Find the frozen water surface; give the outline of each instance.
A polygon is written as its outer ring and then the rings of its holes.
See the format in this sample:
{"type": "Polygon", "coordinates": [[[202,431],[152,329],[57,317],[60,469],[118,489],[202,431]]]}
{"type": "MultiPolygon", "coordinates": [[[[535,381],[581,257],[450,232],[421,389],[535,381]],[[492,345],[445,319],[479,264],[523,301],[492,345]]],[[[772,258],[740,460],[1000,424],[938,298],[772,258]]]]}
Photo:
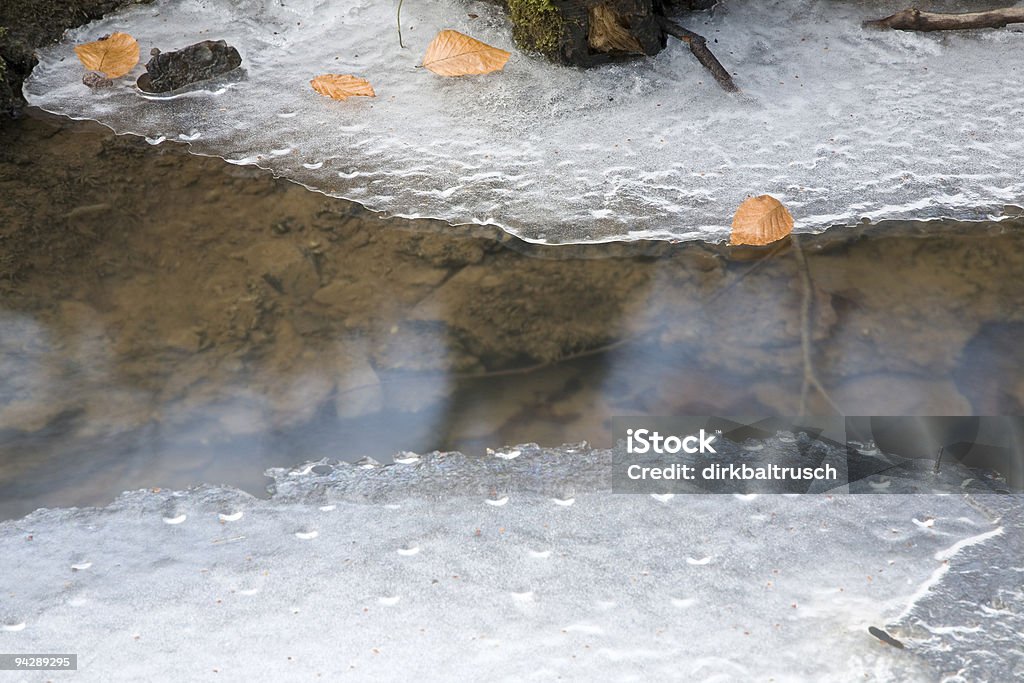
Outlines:
{"type": "Polygon", "coordinates": [[[453,454],[402,455],[393,466],[314,463],[292,470],[271,470],[277,493],[268,501],[223,488],[127,493],[105,509],[39,510],[23,520],[0,523],[1,649],[8,652],[78,652],[80,680],[150,680],[154,675],[191,680],[214,676],[234,680],[355,676],[367,680],[619,680],[664,678],[700,681],[795,680],[865,681],[1012,680],[1021,673],[1022,504],[1015,495],[822,495],[808,496],[616,495],[606,491],[610,453],[580,446],[549,450],[526,444],[482,459],[453,454]],[[885,628],[907,646],[898,650],[868,635],[867,626],[885,628]]]}
{"type": "MultiPolygon", "coordinates": [[[[812,232],[863,218],[983,218],[1024,197],[1024,138],[1019,133],[1024,33],[1012,29],[928,34],[864,30],[860,23],[905,7],[907,2],[724,1],[714,13],[688,17],[683,21],[708,37],[721,60],[736,74],[742,95],[724,93],[679,43],[654,58],[584,71],[554,66],[515,50],[505,16],[490,3],[447,0],[413,0],[403,5],[406,51],[398,48],[393,3],[364,0],[162,0],[132,8],[68,33],[63,43],[44,49],[24,92],[30,103],[71,117],[98,120],[119,132],[145,135],[152,141],[186,141],[196,153],[220,156],[233,163],[257,165],[313,188],[393,215],[441,218],[454,223],[494,223],[530,241],[560,243],[650,238],[723,239],[734,208],[749,194],[772,193],[791,207],[799,231],[812,232]],[[113,88],[92,91],[81,83],[83,72],[71,48],[117,30],[136,35],[146,56],[152,46],[169,51],[203,39],[226,39],[243,53],[245,74],[169,100],[145,97],[132,85],[142,66],[113,88]],[[445,80],[417,67],[428,41],[441,28],[455,28],[514,53],[503,73],[445,80]],[[336,102],[314,94],[307,82],[321,72],[353,73],[372,81],[379,97],[336,102]]],[[[943,9],[973,9],[979,3],[949,2],[943,9]]]]}

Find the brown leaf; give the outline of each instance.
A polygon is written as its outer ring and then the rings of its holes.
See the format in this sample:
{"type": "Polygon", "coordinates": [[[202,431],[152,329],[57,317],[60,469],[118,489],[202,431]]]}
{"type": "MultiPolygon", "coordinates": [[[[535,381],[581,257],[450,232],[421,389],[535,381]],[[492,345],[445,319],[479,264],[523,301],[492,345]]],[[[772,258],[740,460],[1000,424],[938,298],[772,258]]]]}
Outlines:
{"type": "Polygon", "coordinates": [[[129,73],[139,63],[139,47],[137,42],[130,34],[117,32],[96,41],[74,47],[76,54],[84,66],[88,69],[102,73],[108,78],[118,78],[129,73]]]}
{"type": "Polygon", "coordinates": [[[320,94],[336,100],[343,100],[353,96],[375,97],[375,93],[370,83],[366,80],[350,75],[324,74],[313,79],[310,83],[313,89],[320,94]]]}
{"type": "Polygon", "coordinates": [[[784,205],[769,194],[748,198],[738,208],[733,219],[730,243],[736,245],[767,245],[788,235],[793,231],[794,220],[784,205]]]}
{"type": "Polygon", "coordinates": [[[509,52],[493,47],[456,31],[447,29],[440,31],[429,45],[423,60],[423,66],[436,74],[443,76],[458,76],[489,73],[503,69],[510,56],[509,52]]]}

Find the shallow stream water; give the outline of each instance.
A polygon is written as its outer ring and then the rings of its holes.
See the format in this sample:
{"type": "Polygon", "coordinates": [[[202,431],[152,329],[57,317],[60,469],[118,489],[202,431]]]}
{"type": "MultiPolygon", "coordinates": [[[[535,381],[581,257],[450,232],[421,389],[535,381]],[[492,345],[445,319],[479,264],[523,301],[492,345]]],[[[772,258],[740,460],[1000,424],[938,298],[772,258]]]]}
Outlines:
{"type": "Polygon", "coordinates": [[[811,390],[805,409],[810,414],[938,415],[1019,414],[1024,408],[1024,218],[993,223],[909,222],[839,227],[819,236],[801,236],[811,288],[793,248],[739,249],[700,243],[644,243],[557,247],[528,245],[495,230],[379,217],[349,202],[328,198],[258,170],[189,155],[180,147],[117,136],[94,124],[68,122],[37,114],[0,126],[0,518],[17,517],[39,507],[102,504],[126,489],[229,483],[259,495],[266,484],[264,469],[324,458],[351,462],[367,456],[386,462],[401,450],[459,449],[471,455],[505,444],[536,441],[545,447],[584,440],[608,447],[611,416],[637,414],[797,415],[806,370],[800,333],[806,325],[812,370],[829,395],[811,390]],[[805,294],[813,305],[804,321],[805,294]]]}

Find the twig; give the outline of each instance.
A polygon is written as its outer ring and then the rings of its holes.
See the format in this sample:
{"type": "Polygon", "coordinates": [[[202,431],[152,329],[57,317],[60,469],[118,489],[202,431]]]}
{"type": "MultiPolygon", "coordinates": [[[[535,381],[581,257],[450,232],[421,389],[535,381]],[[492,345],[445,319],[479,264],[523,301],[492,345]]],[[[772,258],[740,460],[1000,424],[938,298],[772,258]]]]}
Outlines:
{"type": "Polygon", "coordinates": [[[818,379],[814,371],[811,352],[812,341],[811,336],[811,324],[813,309],[813,289],[808,262],[799,243],[798,237],[794,234],[790,237],[795,256],[800,266],[803,294],[801,306],[801,346],[803,365],[803,379],[799,407],[799,416],[803,417],[806,413],[807,399],[810,388],[814,388],[838,415],[843,414],[818,379]]]}
{"type": "Polygon", "coordinates": [[[1000,28],[1013,23],[1024,23],[1024,8],[1002,8],[986,11],[967,13],[940,13],[924,12],[917,9],[908,9],[881,19],[863,22],[865,27],[928,32],[932,31],[986,28],[1000,28]]]}
{"type": "Polygon", "coordinates": [[[671,20],[663,18],[661,22],[665,33],[687,43],[692,53],[702,65],[706,67],[725,90],[732,92],[739,91],[729,73],[707,46],[707,40],[702,36],[685,28],[671,20]]]}
{"type": "Polygon", "coordinates": [[[404,0],[399,0],[397,8],[396,16],[397,24],[397,29],[400,46],[400,48],[405,48],[402,37],[401,28],[401,13],[402,5],[404,0]]]}

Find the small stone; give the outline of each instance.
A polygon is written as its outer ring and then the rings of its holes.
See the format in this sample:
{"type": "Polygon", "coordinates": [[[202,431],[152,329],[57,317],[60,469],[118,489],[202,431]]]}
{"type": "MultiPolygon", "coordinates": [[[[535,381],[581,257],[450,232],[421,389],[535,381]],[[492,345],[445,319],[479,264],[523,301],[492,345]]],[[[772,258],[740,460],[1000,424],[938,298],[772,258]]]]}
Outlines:
{"type": "Polygon", "coordinates": [[[113,86],[113,80],[95,72],[87,72],[82,79],[83,84],[94,89],[99,89],[113,86]]]}

